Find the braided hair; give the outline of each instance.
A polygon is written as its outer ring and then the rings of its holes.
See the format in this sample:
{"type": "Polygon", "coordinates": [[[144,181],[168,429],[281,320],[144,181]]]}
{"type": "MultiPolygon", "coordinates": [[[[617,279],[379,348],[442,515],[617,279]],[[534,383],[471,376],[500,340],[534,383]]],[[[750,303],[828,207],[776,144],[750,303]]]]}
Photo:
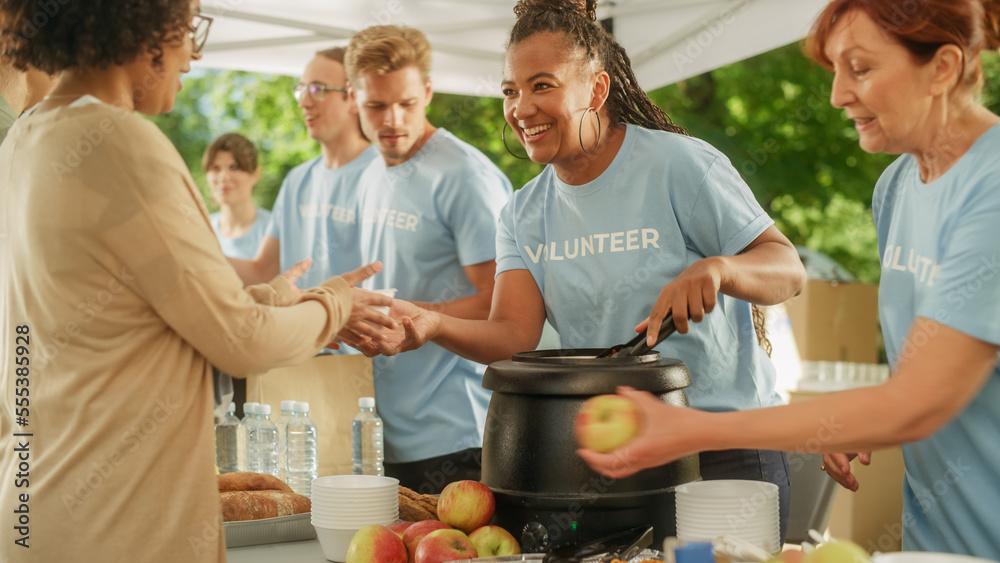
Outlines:
{"type": "Polygon", "coordinates": [[[611,77],[611,89],[607,102],[607,107],[612,124],[634,124],[649,129],[660,130],[687,135],[683,128],[674,124],[665,112],[653,103],[639,86],[632,70],[630,60],[623,47],[596,20],[596,0],[519,0],[514,9],[517,20],[511,32],[508,45],[512,46],[538,33],[546,32],[563,33],[576,45],[584,49],[587,60],[596,61],[611,77]]]}
{"type": "MultiPolygon", "coordinates": [[[[519,0],[514,9],[517,19],[509,37],[508,48],[536,34],[547,32],[564,34],[574,45],[583,49],[587,60],[596,62],[610,75],[611,87],[606,104],[611,124],[631,124],[654,130],[666,131],[683,135],[689,135],[685,129],[673,123],[669,116],[649,98],[639,86],[626,51],[617,41],[597,20],[597,0],[519,0]]],[[[766,335],[764,313],[756,305],[752,305],[753,326],[759,343],[770,357],[771,345],[766,335]]]]}

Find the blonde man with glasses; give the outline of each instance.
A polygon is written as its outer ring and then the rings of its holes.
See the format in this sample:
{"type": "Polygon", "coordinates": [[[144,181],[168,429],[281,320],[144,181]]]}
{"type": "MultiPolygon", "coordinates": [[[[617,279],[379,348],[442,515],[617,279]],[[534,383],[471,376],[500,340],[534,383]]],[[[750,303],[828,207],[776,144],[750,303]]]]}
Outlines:
{"type": "Polygon", "coordinates": [[[285,178],[272,210],[271,221],[253,260],[230,260],[246,284],[262,283],[307,258],[312,258],[312,267],[299,279],[298,286],[304,288],[313,287],[338,274],[358,268],[362,265],[357,220],[358,181],[362,171],[378,155],[361,133],[356,110],[348,98],[343,47],[319,51],[306,66],[294,94],[309,136],[320,144],[321,154],[291,170],[285,178]]]}

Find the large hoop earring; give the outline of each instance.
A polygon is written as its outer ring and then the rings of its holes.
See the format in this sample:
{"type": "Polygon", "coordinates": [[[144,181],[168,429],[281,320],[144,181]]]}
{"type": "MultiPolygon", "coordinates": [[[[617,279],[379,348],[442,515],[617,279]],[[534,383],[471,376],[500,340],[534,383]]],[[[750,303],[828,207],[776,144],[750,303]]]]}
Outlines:
{"type": "Polygon", "coordinates": [[[595,153],[600,143],[602,132],[602,124],[599,115],[594,107],[588,107],[581,118],[579,133],[579,140],[581,148],[585,154],[591,155],[595,153]],[[587,151],[583,144],[582,133],[583,122],[586,116],[590,111],[594,111],[598,121],[598,135],[597,142],[594,149],[591,151],[587,151]]]}
{"type": "Polygon", "coordinates": [[[510,150],[506,142],[505,133],[509,125],[505,119],[503,130],[502,128],[501,136],[503,144],[508,153],[518,159],[525,160],[530,160],[530,157],[526,156],[522,157],[517,155],[510,150]]]}

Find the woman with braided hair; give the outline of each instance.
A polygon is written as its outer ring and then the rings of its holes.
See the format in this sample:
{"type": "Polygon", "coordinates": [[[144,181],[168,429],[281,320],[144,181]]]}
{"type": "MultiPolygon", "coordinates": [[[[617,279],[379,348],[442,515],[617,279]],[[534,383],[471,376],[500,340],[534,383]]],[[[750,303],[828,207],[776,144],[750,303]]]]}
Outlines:
{"type": "MultiPolygon", "coordinates": [[[[497,246],[497,276],[491,316],[486,322],[463,321],[397,304],[393,314],[405,320],[403,340],[381,350],[390,354],[430,340],[474,360],[488,363],[537,346],[545,318],[555,326],[565,348],[602,348],[623,342],[633,326],[654,345],[662,319],[671,312],[678,332],[656,347],[663,355],[682,359],[692,371],[693,385],[686,390],[691,405],[708,411],[733,411],[777,405],[782,401],[774,390],[774,368],[758,340],[752,304],[770,305],[784,301],[801,291],[806,275],[794,247],[775,227],[726,157],[704,141],[687,136],[640,89],[623,48],[595,20],[595,1],[521,0],[514,9],[518,19],[510,34],[502,85],[506,121],[505,141],[520,140],[531,160],[549,165],[513,197],[500,216],[497,246]]],[[[701,472],[704,479],[737,478],[774,482],[781,490],[782,531],[788,507],[788,462],[780,451],[736,450],[702,454],[701,472]]]]}

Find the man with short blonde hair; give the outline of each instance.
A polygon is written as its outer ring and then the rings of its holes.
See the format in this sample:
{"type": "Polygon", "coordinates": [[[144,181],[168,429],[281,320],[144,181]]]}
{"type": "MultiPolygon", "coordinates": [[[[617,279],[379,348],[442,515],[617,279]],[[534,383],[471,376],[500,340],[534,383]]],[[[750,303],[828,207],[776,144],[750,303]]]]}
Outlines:
{"type": "Polygon", "coordinates": [[[348,81],[353,83],[359,80],[362,76],[374,73],[382,75],[397,71],[409,66],[415,67],[424,80],[429,80],[431,69],[431,45],[422,32],[413,28],[396,26],[375,26],[360,31],[353,36],[348,46],[347,59],[344,63],[348,73],[348,81]]]}
{"type": "MultiPolygon", "coordinates": [[[[430,77],[431,47],[421,31],[400,26],[377,26],[358,32],[350,41],[345,60],[352,100],[357,106],[363,131],[382,155],[366,168],[359,182],[362,255],[365,261],[382,260],[383,272],[368,282],[367,288],[396,288],[398,297],[447,314],[470,319],[487,319],[490,310],[496,265],[495,245],[497,216],[512,192],[508,179],[480,151],[427,121],[426,109],[433,96],[430,77]]],[[[482,388],[483,367],[432,344],[415,351],[374,359],[376,404],[384,422],[386,474],[398,478],[401,484],[424,493],[439,492],[449,481],[480,478],[482,436],[490,393],[482,388]]]]}

